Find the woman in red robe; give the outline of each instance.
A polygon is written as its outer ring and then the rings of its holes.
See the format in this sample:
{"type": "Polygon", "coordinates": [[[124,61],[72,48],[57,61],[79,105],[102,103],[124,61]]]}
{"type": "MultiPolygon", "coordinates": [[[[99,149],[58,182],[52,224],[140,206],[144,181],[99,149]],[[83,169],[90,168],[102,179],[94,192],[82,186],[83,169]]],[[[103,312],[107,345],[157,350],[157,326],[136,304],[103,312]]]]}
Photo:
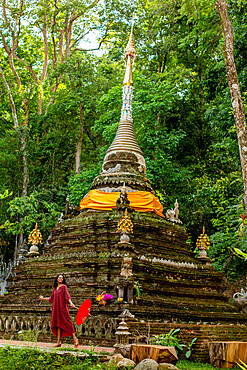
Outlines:
{"type": "Polygon", "coordinates": [[[62,345],[61,341],[61,337],[73,336],[75,348],[79,347],[79,342],[75,335],[75,331],[74,326],[70,318],[69,311],[69,303],[72,308],[76,308],[72,302],[68,291],[65,277],[61,273],[54,279],[54,288],[52,293],[50,297],[46,298],[42,296],[39,297],[39,299],[48,301],[52,303],[51,326],[52,333],[57,336],[57,343],[54,347],[59,347],[62,345]]]}

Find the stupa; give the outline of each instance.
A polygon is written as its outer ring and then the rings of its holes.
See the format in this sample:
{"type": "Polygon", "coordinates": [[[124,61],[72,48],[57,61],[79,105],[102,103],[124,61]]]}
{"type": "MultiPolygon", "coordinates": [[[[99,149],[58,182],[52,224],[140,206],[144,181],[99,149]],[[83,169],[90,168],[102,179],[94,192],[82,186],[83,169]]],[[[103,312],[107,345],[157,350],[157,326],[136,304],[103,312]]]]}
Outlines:
{"type": "MultiPolygon", "coordinates": [[[[0,299],[0,332],[2,337],[17,336],[18,330],[40,330],[39,340],[51,341],[50,322],[51,307],[48,302],[38,300],[39,295],[47,296],[51,294],[54,277],[59,273],[65,274],[73,302],[78,306],[87,298],[92,299],[91,317],[81,326],[76,328],[81,343],[88,343],[89,339],[102,345],[112,345],[116,342],[115,333],[122,316],[127,321],[132,341],[155,334],[167,332],[171,329],[180,328],[181,341],[190,343],[193,338],[198,337],[192,357],[205,361],[208,360],[207,340],[247,340],[246,316],[237,310],[223,294],[224,288],[223,275],[214,268],[208,261],[196,259],[187,242],[188,235],[178,218],[176,205],[174,212],[167,212],[169,220],[163,215],[163,207],[155,196],[150,182],[147,177],[145,160],[134,134],[132,114],[133,80],[132,70],[136,55],[132,26],[130,37],[124,54],[126,69],[123,85],[122,110],[116,137],[106,153],[101,173],[95,179],[88,194],[82,199],[80,207],[81,213],[58,223],[51,231],[49,242],[42,255],[30,257],[16,267],[7,295],[0,299]],[[113,304],[99,305],[95,297],[105,291],[113,296],[113,304]],[[118,229],[129,238],[120,240],[118,229]]],[[[76,310],[71,309],[72,313],[76,314],[76,310]]]]}

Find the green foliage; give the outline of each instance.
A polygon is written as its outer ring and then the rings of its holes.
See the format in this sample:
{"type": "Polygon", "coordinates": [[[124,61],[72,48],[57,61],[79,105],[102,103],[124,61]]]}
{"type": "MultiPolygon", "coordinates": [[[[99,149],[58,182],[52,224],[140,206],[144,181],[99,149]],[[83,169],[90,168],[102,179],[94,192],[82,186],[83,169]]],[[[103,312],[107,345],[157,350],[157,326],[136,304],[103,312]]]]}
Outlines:
{"type": "Polygon", "coordinates": [[[156,335],[152,338],[151,339],[151,343],[159,345],[168,346],[172,346],[182,351],[185,346],[184,344],[181,344],[181,340],[177,336],[180,330],[181,329],[172,329],[166,334],[162,334],[156,335]]]}
{"type": "Polygon", "coordinates": [[[141,285],[139,282],[140,281],[134,281],[133,286],[135,290],[135,294],[134,292],[136,299],[140,299],[142,290],[141,285]]]}
{"type": "Polygon", "coordinates": [[[195,343],[197,339],[198,338],[193,338],[191,342],[192,343],[190,343],[186,345],[187,349],[185,356],[186,354],[186,358],[189,358],[191,354],[192,350],[192,347],[195,343]]]}
{"type": "Polygon", "coordinates": [[[247,258],[247,253],[245,253],[239,249],[237,248],[233,248],[234,253],[240,258],[243,258],[246,262],[247,258]]]}
{"type": "Polygon", "coordinates": [[[182,344],[180,339],[178,338],[178,334],[180,330],[179,328],[177,329],[171,329],[168,334],[163,334],[155,335],[155,336],[151,338],[151,343],[158,345],[169,346],[173,346],[177,350],[183,351],[184,348],[187,348],[186,354],[186,358],[189,358],[191,354],[192,348],[192,347],[195,343],[197,339],[198,338],[193,338],[193,340],[188,344],[182,344]]]}
{"type": "Polygon", "coordinates": [[[85,195],[87,194],[94,179],[99,173],[100,171],[100,164],[97,164],[96,166],[90,169],[86,170],[82,170],[80,174],[71,175],[68,183],[69,195],[70,203],[74,205],[75,206],[79,207],[80,202],[85,195]]]}
{"type": "Polygon", "coordinates": [[[10,190],[6,189],[3,194],[0,194],[0,200],[2,200],[11,196],[12,196],[13,192],[9,192],[9,191],[10,190]]]}
{"type": "Polygon", "coordinates": [[[2,347],[0,350],[0,357],[1,369],[15,370],[30,369],[41,370],[45,368],[51,370],[59,368],[66,369],[70,369],[74,370],[79,369],[91,370],[96,369],[103,369],[104,367],[95,363],[97,360],[97,356],[93,362],[89,359],[82,360],[70,354],[61,356],[56,354],[56,350],[52,353],[47,353],[43,351],[36,349],[30,349],[26,348],[20,349],[16,349],[9,347],[2,347]]]}
{"type": "MultiPolygon", "coordinates": [[[[75,356],[68,354],[62,356],[56,354],[56,350],[50,354],[37,349],[29,348],[15,349],[8,346],[0,348],[0,361],[2,370],[15,370],[30,369],[41,370],[45,368],[51,370],[59,368],[66,370],[86,370],[107,369],[114,370],[117,368],[113,365],[109,366],[105,364],[94,362],[88,359],[84,359],[83,361],[75,356]]],[[[186,360],[179,360],[176,366],[181,370],[219,370],[219,369],[208,364],[197,362],[193,362],[186,360]]],[[[239,369],[239,367],[234,367],[233,370],[239,369]]],[[[60,347],[58,351],[61,351],[60,347]]]]}
{"type": "Polygon", "coordinates": [[[96,350],[97,346],[94,346],[92,342],[93,341],[89,341],[90,350],[88,350],[84,349],[83,352],[88,354],[88,359],[89,361],[93,361],[94,359],[94,357],[93,357],[96,353],[95,348],[96,350]]]}
{"type": "Polygon", "coordinates": [[[18,332],[18,340],[22,341],[33,342],[37,342],[40,331],[35,332],[31,330],[22,330],[18,332]]]}
{"type": "Polygon", "coordinates": [[[61,212],[60,206],[54,202],[51,201],[52,195],[52,191],[41,191],[43,192],[34,191],[30,196],[24,197],[17,197],[10,201],[8,210],[10,218],[3,223],[0,227],[8,234],[18,235],[21,231],[27,236],[31,231],[34,227],[37,222],[44,239],[49,235],[50,230],[54,225],[58,218],[61,212]]]}
{"type": "MultiPolygon", "coordinates": [[[[234,204],[227,207],[222,207],[218,214],[220,215],[218,219],[213,219],[213,223],[217,224],[217,231],[210,238],[212,245],[209,250],[209,254],[210,258],[214,261],[214,265],[220,270],[221,270],[233,250],[241,250],[244,254],[247,250],[246,227],[242,228],[243,221],[240,215],[244,213],[242,202],[234,204]]],[[[234,280],[244,274],[246,267],[244,261],[239,258],[234,257],[227,269],[227,275],[230,280],[234,280]]],[[[234,254],[237,256],[237,253],[234,254]]]]}

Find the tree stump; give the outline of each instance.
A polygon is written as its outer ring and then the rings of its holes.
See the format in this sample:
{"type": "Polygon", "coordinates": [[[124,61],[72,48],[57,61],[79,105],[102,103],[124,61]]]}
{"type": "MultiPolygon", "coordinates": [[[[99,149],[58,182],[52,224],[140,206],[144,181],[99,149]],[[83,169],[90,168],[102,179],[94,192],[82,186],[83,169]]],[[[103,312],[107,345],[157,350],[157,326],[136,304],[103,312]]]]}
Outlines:
{"type": "Polygon", "coordinates": [[[208,342],[209,349],[210,363],[214,366],[220,368],[232,368],[238,364],[235,364],[241,360],[245,363],[247,363],[247,342],[242,342],[231,341],[227,342],[208,342]]]}
{"type": "Polygon", "coordinates": [[[165,363],[163,362],[169,363],[176,364],[178,360],[178,358],[174,347],[170,347],[158,345],[153,345],[135,344],[131,344],[130,357],[134,362],[138,363],[142,361],[144,359],[152,359],[156,361],[158,363],[165,363]]]}

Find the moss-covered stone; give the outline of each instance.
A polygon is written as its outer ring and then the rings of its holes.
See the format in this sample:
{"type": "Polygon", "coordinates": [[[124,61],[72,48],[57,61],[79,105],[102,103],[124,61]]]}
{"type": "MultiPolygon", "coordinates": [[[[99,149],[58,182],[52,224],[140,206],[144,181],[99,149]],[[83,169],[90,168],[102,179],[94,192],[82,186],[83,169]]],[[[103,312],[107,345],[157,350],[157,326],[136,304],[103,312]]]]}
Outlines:
{"type": "MultiPolygon", "coordinates": [[[[117,326],[117,316],[127,307],[138,320],[142,330],[147,329],[146,324],[142,326],[140,319],[151,323],[152,333],[161,333],[172,325],[187,325],[187,329],[196,328],[198,323],[205,323],[200,328],[201,338],[214,339],[214,329],[223,339],[235,337],[235,331],[232,337],[216,330],[214,325],[224,325],[229,328],[240,323],[244,325],[247,321],[246,316],[237,311],[235,306],[231,305],[223,294],[224,286],[222,275],[212,267],[204,265],[196,260],[187,243],[187,234],[184,228],[169,222],[152,213],[144,213],[132,212],[131,217],[134,227],[134,233],[130,237],[130,243],[119,243],[120,236],[117,232],[117,224],[122,215],[116,210],[104,212],[89,210],[58,225],[51,231],[51,237],[43,255],[37,257],[29,258],[15,269],[16,276],[12,277],[12,284],[7,295],[1,298],[0,331],[13,334],[21,325],[28,327],[29,315],[41,321],[42,336],[51,338],[48,325],[51,308],[49,303],[37,300],[39,295],[50,296],[54,278],[59,273],[65,274],[69,284],[69,290],[74,303],[79,306],[86,297],[92,300],[92,317],[88,323],[88,327],[77,328],[80,338],[99,340],[101,344],[115,344],[114,330],[117,326]],[[131,287],[134,281],[138,281],[142,289],[140,300],[136,301],[132,297],[126,306],[116,302],[118,285],[124,283],[131,287]],[[104,307],[99,307],[94,297],[103,291],[113,295],[115,303],[104,307]],[[125,255],[131,256],[132,276],[126,280],[120,275],[125,255]],[[21,312],[25,323],[17,325],[13,315],[18,318],[21,312]]],[[[246,330],[240,335],[247,340],[246,330]]]]}

